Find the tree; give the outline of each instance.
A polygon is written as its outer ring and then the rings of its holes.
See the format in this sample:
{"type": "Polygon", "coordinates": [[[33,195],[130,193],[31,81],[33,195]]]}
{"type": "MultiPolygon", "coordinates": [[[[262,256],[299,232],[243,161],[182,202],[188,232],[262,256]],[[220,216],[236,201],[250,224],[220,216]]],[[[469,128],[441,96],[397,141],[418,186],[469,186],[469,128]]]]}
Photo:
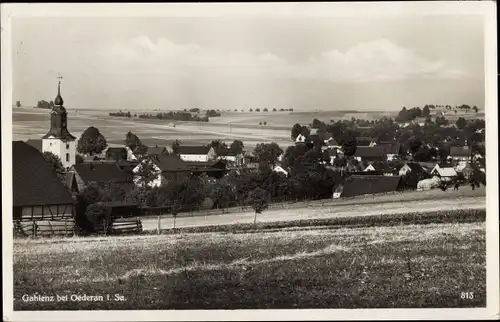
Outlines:
{"type": "Polygon", "coordinates": [[[268,208],[269,201],[270,197],[269,196],[269,192],[259,187],[256,188],[250,192],[249,196],[249,200],[248,200],[255,212],[254,220],[254,224],[256,224],[257,214],[261,214],[264,210],[268,208]]]}
{"type": "Polygon", "coordinates": [[[231,152],[237,155],[243,153],[243,151],[244,145],[242,141],[238,140],[234,140],[232,144],[231,142],[230,148],[229,148],[231,152]]]}
{"type": "Polygon", "coordinates": [[[343,140],[342,145],[342,149],[344,153],[345,156],[351,156],[355,155],[357,149],[357,145],[358,143],[355,137],[351,134],[349,134],[347,138],[343,140]]]}
{"type": "Polygon", "coordinates": [[[153,181],[159,177],[160,171],[157,167],[155,167],[154,163],[151,159],[146,157],[141,162],[138,166],[135,175],[136,177],[135,181],[138,186],[146,189],[150,188],[153,181]]]}
{"type": "Polygon", "coordinates": [[[275,112],[278,110],[275,108],[274,107],[272,111],[275,112]]]}
{"type": "Polygon", "coordinates": [[[456,122],[456,125],[458,129],[462,130],[466,127],[467,123],[466,119],[462,117],[459,117],[456,122]]]}
{"type": "Polygon", "coordinates": [[[212,189],[209,196],[213,200],[214,206],[218,209],[224,209],[230,207],[231,203],[235,201],[235,196],[234,191],[230,185],[226,184],[217,183],[212,189]]]}
{"type": "Polygon", "coordinates": [[[298,123],[296,123],[292,128],[291,133],[291,137],[293,141],[295,141],[297,137],[301,134],[302,130],[302,126],[298,123]]]}
{"type": "Polygon", "coordinates": [[[17,108],[21,107],[21,102],[20,101],[16,101],[16,107],[19,107],[17,108]]]}
{"type": "Polygon", "coordinates": [[[408,143],[408,148],[410,152],[414,157],[415,155],[422,145],[422,141],[418,138],[416,136],[412,136],[414,137],[411,137],[408,143]]]}
{"type": "Polygon", "coordinates": [[[260,112],[260,108],[256,108],[255,110],[256,112],[260,112]]]}
{"type": "Polygon", "coordinates": [[[175,140],[172,144],[172,149],[173,153],[177,155],[179,154],[180,142],[179,140],[175,140]]]}
{"type": "Polygon", "coordinates": [[[92,233],[94,228],[93,224],[86,215],[86,211],[88,206],[95,203],[101,201],[102,197],[102,192],[100,188],[96,185],[91,184],[83,189],[81,192],[76,195],[76,206],[75,208],[76,212],[75,219],[75,223],[82,233],[92,233]]]}
{"type": "Polygon", "coordinates": [[[76,154],[75,161],[76,164],[79,165],[77,164],[82,164],[84,162],[84,158],[79,154],[76,154]]]}
{"type": "Polygon", "coordinates": [[[473,109],[476,114],[478,111],[478,107],[474,105],[472,109],[473,109]]]}
{"type": "Polygon", "coordinates": [[[88,206],[86,210],[85,214],[91,224],[92,222],[94,232],[97,232],[98,228],[102,225],[103,226],[103,230],[105,234],[109,233],[111,231],[112,223],[112,218],[111,214],[112,212],[111,208],[107,205],[100,202],[98,202],[88,206]]]}
{"type": "Polygon", "coordinates": [[[119,184],[113,183],[106,188],[102,189],[102,201],[125,201],[126,196],[127,192],[123,186],[119,184]]]}
{"type": "Polygon", "coordinates": [[[429,105],[425,105],[422,111],[422,115],[423,117],[427,117],[430,116],[430,110],[428,106],[429,105]]]}
{"type": "Polygon", "coordinates": [[[93,127],[88,127],[82,134],[78,141],[77,148],[77,152],[84,154],[91,154],[89,155],[99,154],[107,147],[107,143],[105,137],[101,134],[97,128],[93,127]]]}
{"type": "Polygon", "coordinates": [[[266,120],[265,122],[264,120],[263,125],[266,126],[267,124],[266,120]]]}
{"type": "Polygon", "coordinates": [[[436,116],[435,123],[441,126],[442,125],[446,125],[448,124],[448,120],[443,116],[438,116],[437,118],[436,116]]]}
{"type": "Polygon", "coordinates": [[[219,140],[214,140],[208,145],[213,148],[216,154],[219,155],[224,154],[228,149],[227,145],[223,142],[219,140]]]}
{"type": "Polygon", "coordinates": [[[198,177],[194,176],[184,181],[181,186],[181,190],[176,197],[179,199],[183,209],[198,210],[205,198],[203,183],[198,177]]]}
{"type": "Polygon", "coordinates": [[[130,130],[126,135],[125,141],[125,145],[127,146],[133,151],[139,146],[143,145],[137,135],[133,134],[130,130]]]}
{"type": "Polygon", "coordinates": [[[283,154],[283,150],[276,143],[272,142],[273,143],[261,143],[256,146],[254,150],[254,154],[256,158],[259,163],[266,163],[274,166],[277,162],[280,155],[283,154]]]}
{"type": "Polygon", "coordinates": [[[264,107],[263,112],[268,112],[268,110],[269,109],[265,108],[264,107]]]}
{"type": "Polygon", "coordinates": [[[51,152],[47,151],[43,153],[43,158],[47,161],[53,171],[62,182],[65,182],[65,177],[66,173],[61,161],[61,159],[56,155],[51,152]]]}

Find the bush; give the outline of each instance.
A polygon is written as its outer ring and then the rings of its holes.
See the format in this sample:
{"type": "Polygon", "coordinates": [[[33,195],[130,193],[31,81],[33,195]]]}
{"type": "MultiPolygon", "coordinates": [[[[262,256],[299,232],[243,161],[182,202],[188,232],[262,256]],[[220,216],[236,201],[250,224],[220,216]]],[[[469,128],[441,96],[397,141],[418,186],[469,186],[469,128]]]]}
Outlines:
{"type": "Polygon", "coordinates": [[[111,208],[105,204],[99,202],[89,205],[87,208],[85,214],[90,223],[92,223],[93,227],[93,232],[99,232],[110,233],[112,225],[111,208]]]}

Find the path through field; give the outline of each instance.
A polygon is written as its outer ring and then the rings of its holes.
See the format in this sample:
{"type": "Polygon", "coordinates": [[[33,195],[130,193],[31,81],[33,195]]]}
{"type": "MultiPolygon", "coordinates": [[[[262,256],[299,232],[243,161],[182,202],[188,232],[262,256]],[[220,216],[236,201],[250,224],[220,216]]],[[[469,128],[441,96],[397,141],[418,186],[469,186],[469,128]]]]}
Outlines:
{"type": "MultiPolygon", "coordinates": [[[[486,198],[483,196],[466,197],[433,199],[429,200],[397,200],[381,203],[375,200],[373,203],[365,202],[356,203],[352,201],[348,204],[326,205],[323,207],[307,207],[288,209],[273,209],[265,211],[257,216],[257,222],[290,221],[295,220],[316,219],[320,219],[340,217],[363,216],[393,214],[400,213],[433,211],[457,209],[486,209],[486,198]]],[[[184,227],[191,227],[235,224],[252,223],[254,219],[254,211],[245,212],[203,216],[189,217],[178,217],[174,225],[179,228],[184,227]]],[[[144,230],[155,230],[158,226],[158,217],[144,217],[142,220],[144,230]]],[[[161,229],[173,228],[173,218],[167,215],[161,218],[161,229]]]]}

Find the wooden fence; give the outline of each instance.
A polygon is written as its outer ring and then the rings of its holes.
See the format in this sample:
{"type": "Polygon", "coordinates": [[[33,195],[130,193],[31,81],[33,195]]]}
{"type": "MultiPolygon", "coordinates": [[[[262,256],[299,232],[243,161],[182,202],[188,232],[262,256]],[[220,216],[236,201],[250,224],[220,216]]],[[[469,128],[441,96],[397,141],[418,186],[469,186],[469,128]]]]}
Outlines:
{"type": "Polygon", "coordinates": [[[142,232],[142,228],[143,229],[141,220],[138,218],[121,218],[113,220],[111,227],[106,227],[105,223],[100,224],[95,226],[95,231],[102,235],[113,235],[132,234],[142,232]]]}
{"type": "Polygon", "coordinates": [[[22,221],[14,221],[14,237],[39,237],[58,236],[62,237],[73,236],[75,233],[75,224],[73,219],[64,219],[60,220],[44,220],[22,221]]]}

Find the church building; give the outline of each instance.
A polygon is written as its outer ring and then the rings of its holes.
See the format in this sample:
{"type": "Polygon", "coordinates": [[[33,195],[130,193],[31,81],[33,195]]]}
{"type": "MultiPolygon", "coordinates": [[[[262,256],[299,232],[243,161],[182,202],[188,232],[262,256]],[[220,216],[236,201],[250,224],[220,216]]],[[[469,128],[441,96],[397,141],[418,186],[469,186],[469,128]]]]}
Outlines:
{"type": "Polygon", "coordinates": [[[67,128],[67,112],[63,105],[63,100],[60,93],[60,81],[58,84],[58,94],[54,101],[54,106],[50,113],[51,114],[50,121],[50,129],[46,135],[42,137],[42,152],[48,151],[58,156],[61,160],[63,167],[68,168],[76,164],[76,138],[70,134],[67,128]]]}

